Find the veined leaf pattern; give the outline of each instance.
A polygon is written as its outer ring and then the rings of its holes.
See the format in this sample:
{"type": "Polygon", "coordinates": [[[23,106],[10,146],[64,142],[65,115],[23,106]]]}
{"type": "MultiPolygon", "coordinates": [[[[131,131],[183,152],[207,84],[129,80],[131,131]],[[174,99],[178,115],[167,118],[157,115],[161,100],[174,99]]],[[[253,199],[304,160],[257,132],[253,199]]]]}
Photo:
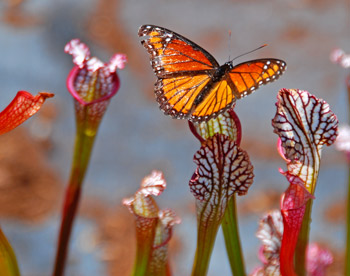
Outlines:
{"type": "Polygon", "coordinates": [[[336,140],[338,121],[336,116],[330,109],[328,103],[310,94],[306,91],[295,89],[281,89],[278,95],[277,111],[272,123],[275,133],[278,134],[282,142],[284,157],[289,160],[288,169],[291,174],[300,177],[305,183],[306,187],[310,193],[313,193],[316,180],[314,176],[318,174],[322,148],[324,144],[330,145],[336,140]]]}
{"type": "Polygon", "coordinates": [[[197,200],[197,210],[201,210],[205,212],[207,218],[212,217],[214,209],[220,208],[219,213],[221,218],[225,210],[228,199],[235,193],[242,195],[246,194],[253,181],[253,167],[250,162],[247,153],[238,147],[236,143],[224,135],[216,134],[213,137],[205,141],[200,149],[194,156],[194,161],[198,166],[196,171],[190,182],[190,188],[197,200]]]}
{"type": "Polygon", "coordinates": [[[235,141],[239,146],[242,134],[241,131],[241,126],[240,121],[233,109],[229,109],[229,110],[223,113],[218,115],[215,119],[210,119],[209,121],[200,123],[193,123],[189,121],[189,125],[191,130],[196,137],[202,142],[218,133],[228,136],[231,140],[235,141]]]}

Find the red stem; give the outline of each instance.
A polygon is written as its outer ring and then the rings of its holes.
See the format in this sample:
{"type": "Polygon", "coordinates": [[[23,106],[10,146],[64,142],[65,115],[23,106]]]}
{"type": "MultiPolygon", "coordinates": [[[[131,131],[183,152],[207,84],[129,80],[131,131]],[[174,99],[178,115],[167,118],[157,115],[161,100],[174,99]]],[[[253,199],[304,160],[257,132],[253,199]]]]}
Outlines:
{"type": "Polygon", "coordinates": [[[69,242],[74,220],[78,207],[83,181],[87,168],[89,162],[94,141],[96,135],[87,135],[89,127],[88,123],[79,124],[77,121],[77,131],[75,145],[73,162],[70,180],[66,193],[62,216],[58,245],[56,256],[55,266],[53,276],[62,276],[64,272],[64,269],[67,256],[69,242]]]}
{"type": "Polygon", "coordinates": [[[61,227],[60,229],[58,246],[55,265],[54,272],[55,276],[63,275],[67,254],[70,237],[74,220],[79,203],[80,196],[81,192],[81,188],[74,185],[69,185],[66,192],[63,215],[61,223],[61,227]]]}

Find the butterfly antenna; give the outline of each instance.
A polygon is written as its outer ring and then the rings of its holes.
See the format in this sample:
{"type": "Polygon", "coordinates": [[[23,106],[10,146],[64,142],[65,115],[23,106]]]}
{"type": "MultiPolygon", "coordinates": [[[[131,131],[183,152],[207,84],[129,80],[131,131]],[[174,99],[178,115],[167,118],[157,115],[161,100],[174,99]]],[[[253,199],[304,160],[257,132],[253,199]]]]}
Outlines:
{"type": "Polygon", "coordinates": [[[231,61],[231,62],[236,59],[243,56],[258,50],[267,46],[267,44],[264,44],[262,45],[257,48],[242,54],[236,57],[229,61],[231,61]]]}
{"type": "Polygon", "coordinates": [[[228,46],[229,60],[230,62],[231,48],[231,30],[228,31],[229,38],[228,42],[228,46]]]}

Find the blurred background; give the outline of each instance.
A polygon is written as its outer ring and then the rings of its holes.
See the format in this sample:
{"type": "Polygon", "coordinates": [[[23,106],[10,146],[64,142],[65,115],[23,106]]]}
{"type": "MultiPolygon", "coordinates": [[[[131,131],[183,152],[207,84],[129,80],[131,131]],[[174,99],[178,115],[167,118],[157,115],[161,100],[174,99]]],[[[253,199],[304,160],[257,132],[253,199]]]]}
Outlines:
{"type": "MultiPolygon", "coordinates": [[[[0,208],[1,226],[15,250],[23,276],[49,276],[53,267],[64,189],[69,176],[75,132],[73,101],[65,86],[66,77],[73,66],[71,56],[64,53],[63,48],[72,38],[78,38],[89,46],[93,55],[106,62],[116,52],[126,53],[129,60],[126,69],[118,72],[121,80],[121,88],[110,104],[99,130],[85,183],[78,217],[75,223],[66,272],[67,276],[118,275],[130,275],[135,251],[133,216],[121,204],[122,198],[131,196],[138,188],[142,178],[154,169],[163,171],[168,184],[167,190],[156,200],[161,208],[171,208],[182,218],[182,223],[175,228],[170,247],[170,256],[174,275],[190,275],[195,250],[196,230],[194,199],[187,184],[195,169],[192,159],[200,144],[189,131],[187,122],[164,116],[155,100],[153,86],[156,79],[150,66],[148,55],[141,45],[137,33],[139,25],[154,24],[174,30],[205,48],[221,63],[266,43],[268,47],[241,58],[239,62],[250,59],[270,57],[286,60],[288,66],[287,71],[278,81],[263,87],[259,91],[237,103],[235,110],[241,120],[243,131],[242,148],[248,152],[255,169],[255,180],[247,196],[238,198],[239,219],[242,242],[248,273],[260,264],[257,255],[260,243],[255,236],[259,218],[270,209],[278,208],[280,195],[289,185],[277,169],[286,165],[276,152],[277,136],[272,132],[271,121],[276,111],[275,103],[278,90],[283,87],[307,90],[328,102],[342,125],[347,122],[347,98],[345,84],[346,70],[329,62],[329,54],[336,46],[350,52],[350,2],[343,0],[274,0],[270,1],[246,0],[177,0],[75,0],[0,0],[0,109],[5,108],[19,90],[26,90],[34,94],[40,91],[55,92],[55,97],[47,101],[40,112],[22,126],[0,138],[0,208]]],[[[345,157],[332,146],[324,150],[311,223],[311,239],[328,247],[336,258],[327,275],[341,275],[345,237],[344,227],[347,168],[345,157]]],[[[209,275],[231,275],[222,235],[220,230],[210,264],[209,275]]]]}

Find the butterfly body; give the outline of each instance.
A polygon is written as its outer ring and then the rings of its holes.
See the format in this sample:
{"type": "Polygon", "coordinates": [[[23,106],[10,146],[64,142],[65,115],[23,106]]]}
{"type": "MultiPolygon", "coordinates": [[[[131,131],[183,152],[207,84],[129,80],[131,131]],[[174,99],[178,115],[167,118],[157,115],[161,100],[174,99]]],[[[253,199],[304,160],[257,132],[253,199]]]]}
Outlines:
{"type": "Polygon", "coordinates": [[[198,95],[194,101],[193,105],[197,106],[203,101],[208,94],[212,90],[216,83],[220,82],[225,77],[226,73],[230,71],[230,68],[232,68],[232,62],[228,62],[219,67],[206,72],[209,77],[210,77],[210,81],[208,83],[202,90],[198,95]]]}
{"type": "Polygon", "coordinates": [[[286,66],[284,61],[276,59],[261,59],[253,60],[236,65],[231,61],[227,62],[220,66],[213,56],[195,43],[180,35],[167,29],[161,27],[150,25],[142,25],[139,30],[139,37],[149,37],[141,41],[142,45],[146,48],[151,57],[151,65],[157,77],[157,81],[155,85],[155,94],[160,107],[166,114],[179,119],[187,119],[196,122],[206,121],[217,116],[233,106],[236,100],[249,95],[261,85],[271,82],[278,78],[284,71],[286,66]]]}
{"type": "Polygon", "coordinates": [[[226,63],[215,69],[215,71],[212,78],[212,81],[216,82],[221,80],[225,75],[227,73],[233,68],[232,63],[233,62],[226,62],[226,63]]]}

